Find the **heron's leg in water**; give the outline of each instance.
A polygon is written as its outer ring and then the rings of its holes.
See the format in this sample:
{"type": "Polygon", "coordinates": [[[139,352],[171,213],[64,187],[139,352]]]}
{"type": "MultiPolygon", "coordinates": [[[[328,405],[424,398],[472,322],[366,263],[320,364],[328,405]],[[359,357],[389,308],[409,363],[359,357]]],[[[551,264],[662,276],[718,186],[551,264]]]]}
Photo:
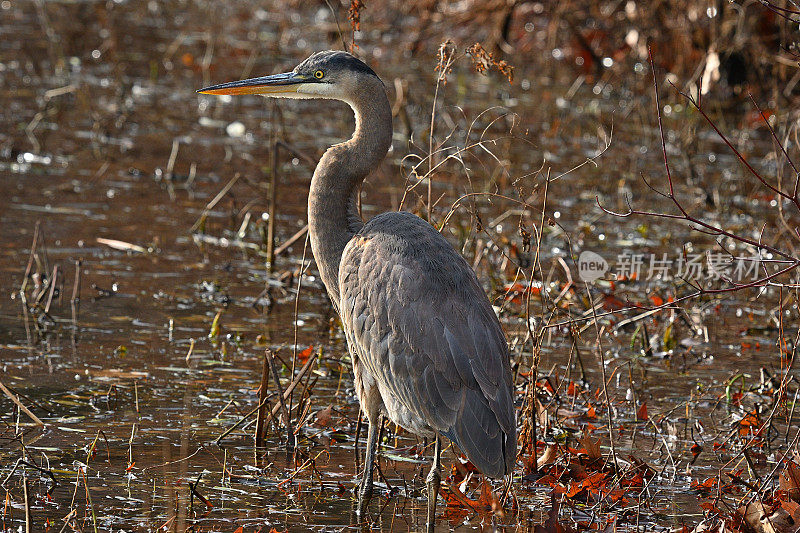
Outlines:
{"type": "Polygon", "coordinates": [[[372,495],[373,485],[372,481],[374,464],[378,441],[379,428],[383,419],[379,416],[377,421],[369,420],[367,444],[363,473],[360,485],[360,489],[357,513],[359,517],[364,516],[367,506],[372,495]]]}
{"type": "Polygon", "coordinates": [[[427,525],[427,532],[432,533],[434,529],[436,507],[441,478],[440,471],[440,467],[441,437],[437,434],[435,438],[434,456],[431,469],[426,479],[428,496],[427,525]]]}
{"type": "Polygon", "coordinates": [[[361,412],[359,411],[356,428],[355,438],[354,445],[354,453],[356,464],[357,466],[360,461],[360,456],[358,443],[361,431],[363,418],[361,412]]]}

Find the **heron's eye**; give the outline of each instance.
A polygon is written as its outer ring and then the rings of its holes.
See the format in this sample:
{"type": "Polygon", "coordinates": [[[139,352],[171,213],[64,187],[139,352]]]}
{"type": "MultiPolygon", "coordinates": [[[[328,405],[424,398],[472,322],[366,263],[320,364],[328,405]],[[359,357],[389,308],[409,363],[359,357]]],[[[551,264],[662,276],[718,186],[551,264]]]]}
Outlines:
{"type": "Polygon", "coordinates": [[[322,79],[324,76],[324,72],[321,70],[317,70],[316,72],[315,70],[314,77],[317,79],[322,79]]]}

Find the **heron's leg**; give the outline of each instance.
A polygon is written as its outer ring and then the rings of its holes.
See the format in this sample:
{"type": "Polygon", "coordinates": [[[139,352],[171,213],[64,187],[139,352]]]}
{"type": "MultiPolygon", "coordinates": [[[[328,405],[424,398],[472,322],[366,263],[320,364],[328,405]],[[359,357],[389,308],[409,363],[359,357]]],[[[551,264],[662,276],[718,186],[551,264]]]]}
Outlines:
{"type": "Polygon", "coordinates": [[[372,480],[374,463],[378,440],[379,428],[381,419],[379,416],[377,421],[369,420],[367,444],[363,473],[360,485],[358,506],[357,507],[357,516],[363,517],[372,494],[373,487],[372,480]]]}
{"type": "Polygon", "coordinates": [[[357,469],[360,461],[360,457],[359,448],[358,444],[362,426],[362,415],[360,411],[359,411],[356,428],[355,438],[354,445],[354,453],[356,465],[357,469]]]}
{"type": "Polygon", "coordinates": [[[440,471],[440,467],[441,437],[437,434],[435,438],[434,455],[431,469],[426,479],[428,496],[427,525],[427,533],[433,533],[435,522],[435,516],[437,501],[441,478],[440,471]]]}

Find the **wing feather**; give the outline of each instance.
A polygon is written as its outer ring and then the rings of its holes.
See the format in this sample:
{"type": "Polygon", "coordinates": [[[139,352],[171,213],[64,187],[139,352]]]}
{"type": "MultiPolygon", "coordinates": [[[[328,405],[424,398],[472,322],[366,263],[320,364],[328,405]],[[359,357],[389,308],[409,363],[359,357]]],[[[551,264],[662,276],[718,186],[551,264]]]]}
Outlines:
{"type": "Polygon", "coordinates": [[[363,365],[375,379],[390,417],[402,425],[409,417],[429,430],[445,435],[458,444],[472,462],[487,475],[498,477],[511,471],[515,457],[516,433],[507,343],[500,324],[472,269],[439,233],[428,224],[412,214],[400,212],[380,215],[369,222],[345,249],[340,265],[339,278],[342,319],[349,343],[359,365],[363,365]],[[405,417],[390,412],[398,406],[405,410],[405,417]]]}

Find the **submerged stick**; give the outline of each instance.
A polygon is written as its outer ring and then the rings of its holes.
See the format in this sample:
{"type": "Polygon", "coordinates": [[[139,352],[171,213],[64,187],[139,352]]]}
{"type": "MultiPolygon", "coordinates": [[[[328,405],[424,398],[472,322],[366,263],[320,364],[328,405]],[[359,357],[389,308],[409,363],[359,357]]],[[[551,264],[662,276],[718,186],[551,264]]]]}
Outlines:
{"type": "Polygon", "coordinates": [[[262,372],[259,396],[259,404],[255,434],[255,447],[263,447],[265,438],[265,426],[266,404],[270,367],[267,360],[267,356],[265,352],[262,362],[262,372]]]}
{"type": "Polygon", "coordinates": [[[31,519],[28,477],[23,468],[23,489],[24,495],[25,517],[25,529],[26,533],[31,533],[31,519]]]}
{"type": "Polygon", "coordinates": [[[49,477],[55,486],[59,485],[58,481],[51,470],[43,468],[33,463],[26,461],[23,457],[19,457],[14,465],[14,466],[8,474],[3,480],[0,486],[5,486],[17,470],[22,467],[26,466],[43,474],[49,477]]]}
{"type": "MultiPolygon", "coordinates": [[[[273,146],[270,182],[269,203],[267,229],[267,243],[268,271],[272,272],[276,255],[279,255],[275,248],[275,228],[277,209],[278,162],[279,158],[279,149],[284,149],[292,155],[311,164],[315,164],[315,160],[293,146],[281,140],[276,140],[273,146]]],[[[303,230],[301,230],[282,246],[279,248],[281,252],[293,242],[300,238],[303,230]]]]}
{"type": "MultiPolygon", "coordinates": [[[[286,400],[290,398],[293,392],[310,368],[312,364],[316,359],[317,355],[315,354],[310,356],[308,360],[298,373],[296,377],[283,393],[282,397],[286,400]]],[[[264,422],[266,424],[270,422],[278,413],[281,407],[280,404],[276,404],[269,413],[268,412],[264,422]]]]}
{"type": "Polygon", "coordinates": [[[20,401],[17,396],[10,391],[1,381],[0,384],[0,390],[23,412],[29,417],[38,425],[43,427],[46,425],[41,420],[24,405],[20,401]]]}
{"type": "Polygon", "coordinates": [[[237,172],[234,176],[223,188],[205,207],[201,215],[190,230],[190,233],[194,233],[205,221],[209,212],[213,209],[222,198],[227,194],[234,184],[238,181],[241,176],[241,174],[237,172]]]}
{"type": "Polygon", "coordinates": [[[40,229],[40,221],[37,220],[35,227],[33,239],[28,261],[21,285],[19,291],[24,297],[24,293],[27,287],[27,283],[32,270],[34,259],[35,254],[38,244],[40,229]]]}
{"type": "MultiPolygon", "coordinates": [[[[284,398],[284,393],[281,386],[277,369],[275,365],[275,357],[270,350],[267,349],[269,362],[272,371],[272,375],[278,392],[279,405],[284,414],[285,422],[285,426],[287,430],[287,452],[291,452],[295,446],[295,438],[291,424],[291,417],[284,398]]],[[[292,396],[290,392],[288,396],[292,396]]]]}
{"type": "Polygon", "coordinates": [[[308,230],[308,225],[306,224],[303,228],[298,231],[293,235],[286,241],[277,248],[275,250],[273,255],[276,257],[280,255],[286,251],[290,247],[306,234],[308,230]]]}
{"type": "Polygon", "coordinates": [[[82,466],[78,470],[80,475],[83,479],[83,483],[85,490],[86,497],[86,501],[90,509],[93,529],[94,533],[98,532],[96,512],[93,503],[90,493],[86,476],[85,472],[82,466]]]}
{"type": "Polygon", "coordinates": [[[73,326],[77,326],[77,319],[80,303],[81,275],[82,259],[77,259],[75,262],[75,276],[72,294],[70,302],[71,304],[73,326]]]}
{"type": "Polygon", "coordinates": [[[49,281],[49,288],[48,297],[45,306],[44,311],[45,315],[49,313],[52,302],[54,295],[57,282],[59,274],[59,269],[58,265],[54,265],[51,278],[49,281]]]}
{"type": "Polygon", "coordinates": [[[275,223],[277,207],[277,182],[278,156],[279,142],[276,141],[273,148],[270,182],[269,203],[269,217],[267,223],[267,252],[268,270],[271,274],[274,268],[275,253],[274,249],[275,243],[275,223]]]}
{"type": "Polygon", "coordinates": [[[596,330],[596,347],[600,364],[601,376],[603,384],[603,392],[607,410],[608,430],[611,458],[616,472],[619,472],[619,466],[614,441],[614,430],[613,407],[607,390],[608,380],[606,374],[606,361],[601,336],[601,329],[597,319],[596,306],[591,291],[589,282],[585,282],[584,284],[589,303],[591,307],[594,320],[593,323],[596,330]]]}
{"type": "MultiPolygon", "coordinates": [[[[316,359],[316,354],[312,354],[306,363],[297,374],[292,382],[283,392],[282,396],[285,401],[294,390],[308,371],[316,359]]],[[[220,435],[214,442],[218,445],[222,440],[254,414],[255,414],[262,405],[258,405],[238,420],[235,424],[220,435]]],[[[276,404],[271,411],[268,412],[264,420],[265,426],[276,415],[280,409],[280,404],[276,404]]],[[[269,396],[264,401],[265,404],[268,400],[269,396]]]]}
{"type": "MultiPolygon", "coordinates": [[[[294,327],[294,339],[292,353],[291,375],[294,375],[298,358],[297,345],[298,347],[298,327],[299,305],[299,300],[301,292],[303,276],[307,266],[305,266],[306,256],[310,234],[306,232],[306,234],[300,268],[298,272],[297,283],[297,289],[295,294],[293,323],[294,327]]],[[[289,412],[291,413],[294,398],[290,394],[289,401],[289,412]]]]}
{"type": "Polygon", "coordinates": [[[217,444],[243,423],[254,414],[268,401],[269,397],[267,397],[258,405],[238,420],[234,425],[229,428],[218,437],[215,441],[216,445],[217,444]]]}

